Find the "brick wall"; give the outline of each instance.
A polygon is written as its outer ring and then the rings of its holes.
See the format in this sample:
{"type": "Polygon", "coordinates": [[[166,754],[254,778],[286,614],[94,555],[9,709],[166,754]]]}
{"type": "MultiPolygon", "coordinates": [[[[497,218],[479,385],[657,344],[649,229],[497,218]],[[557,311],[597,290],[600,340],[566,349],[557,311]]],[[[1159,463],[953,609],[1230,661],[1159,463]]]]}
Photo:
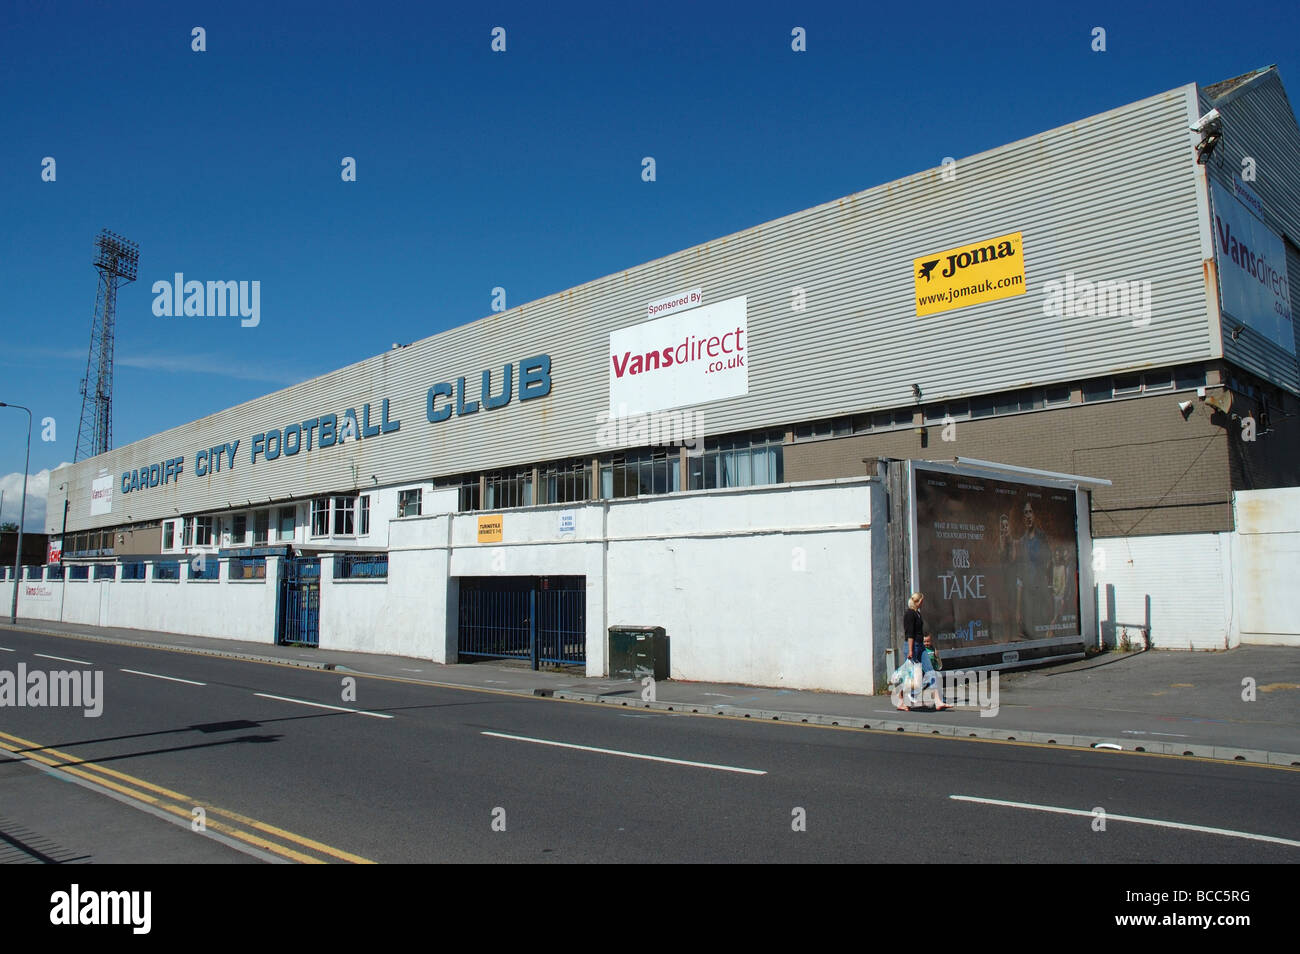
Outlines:
{"type": "Polygon", "coordinates": [[[924,438],[913,429],[791,444],[785,448],[785,479],[791,481],[863,475],[866,456],[940,460],[959,456],[1111,480],[1114,485],[1093,490],[1092,532],[1095,537],[1222,531],[1231,530],[1229,440],[1222,419],[1188,391],[957,422],[954,441],[941,440],[942,427],[930,425],[924,438]],[[1184,421],[1177,404],[1188,399],[1195,404],[1190,418],[1184,421]]]}

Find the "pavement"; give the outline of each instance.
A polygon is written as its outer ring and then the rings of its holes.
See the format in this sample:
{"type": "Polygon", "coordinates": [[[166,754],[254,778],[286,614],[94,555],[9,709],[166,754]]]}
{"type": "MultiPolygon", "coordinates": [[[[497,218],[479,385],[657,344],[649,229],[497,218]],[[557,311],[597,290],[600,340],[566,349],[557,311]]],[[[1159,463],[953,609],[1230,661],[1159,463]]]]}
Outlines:
{"type": "Polygon", "coordinates": [[[1081,747],[1105,747],[1163,755],[1300,767],[1300,648],[1249,646],[1218,652],[1166,651],[1112,652],[1083,660],[1008,673],[957,699],[950,689],[948,699],[960,703],[954,710],[898,712],[888,695],[864,696],[827,692],[670,680],[647,686],[632,680],[587,677],[574,670],[533,672],[526,664],[503,661],[445,665],[423,659],[21,619],[16,627],[0,622],[0,635],[12,628],[57,637],[100,641],[370,675],[454,688],[484,689],[620,707],[714,714],[733,717],[1081,747]]]}

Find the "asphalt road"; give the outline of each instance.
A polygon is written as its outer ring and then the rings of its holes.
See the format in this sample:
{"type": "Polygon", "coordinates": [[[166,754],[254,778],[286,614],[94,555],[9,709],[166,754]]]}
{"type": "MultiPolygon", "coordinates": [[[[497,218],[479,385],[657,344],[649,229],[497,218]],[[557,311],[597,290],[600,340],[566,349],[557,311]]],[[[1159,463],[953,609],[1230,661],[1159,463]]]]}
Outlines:
{"type": "Polygon", "coordinates": [[[746,721],[718,716],[641,712],[482,690],[449,689],[376,678],[10,631],[0,634],[0,671],[63,670],[103,674],[103,713],[94,719],[75,708],[0,708],[0,847],[23,861],[22,848],[53,844],[79,860],[468,862],[473,861],[827,861],[1259,863],[1300,861],[1300,771],[1125,753],[746,721]],[[59,777],[114,792],[116,802],[80,786],[73,795],[59,777]],[[191,831],[200,806],[209,839],[191,831]],[[32,762],[47,762],[59,775],[32,772],[32,762]],[[355,679],[355,697],[345,695],[347,677],[355,679]]]}

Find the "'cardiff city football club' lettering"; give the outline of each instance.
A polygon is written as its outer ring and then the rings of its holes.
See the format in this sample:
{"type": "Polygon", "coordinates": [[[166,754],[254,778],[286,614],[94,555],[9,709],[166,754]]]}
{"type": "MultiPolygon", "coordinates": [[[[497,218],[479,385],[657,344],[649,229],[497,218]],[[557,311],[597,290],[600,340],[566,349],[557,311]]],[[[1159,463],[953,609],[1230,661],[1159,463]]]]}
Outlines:
{"type": "MultiPolygon", "coordinates": [[[[203,479],[234,470],[238,461],[245,467],[310,453],[355,441],[366,441],[400,431],[401,425],[387,397],[377,402],[316,415],[303,421],[294,420],[244,438],[237,438],[197,450],[188,470],[184,456],[141,463],[121,473],[116,482],[121,494],[176,485],[187,472],[203,479]]],[[[427,415],[430,424],[445,421],[453,415],[465,416],[506,407],[516,398],[522,402],[544,397],[551,393],[551,363],[549,355],[540,355],[505,365],[499,373],[484,369],[478,394],[471,397],[466,377],[436,384],[426,391],[427,415]]],[[[115,478],[105,473],[92,484],[91,515],[110,512],[115,478]]]]}

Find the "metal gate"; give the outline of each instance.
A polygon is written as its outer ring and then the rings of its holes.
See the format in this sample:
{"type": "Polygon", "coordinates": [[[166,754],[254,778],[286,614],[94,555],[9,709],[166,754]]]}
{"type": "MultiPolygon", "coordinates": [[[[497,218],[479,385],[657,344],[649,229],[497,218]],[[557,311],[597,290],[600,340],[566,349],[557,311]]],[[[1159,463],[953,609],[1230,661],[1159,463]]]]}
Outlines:
{"type": "Polygon", "coordinates": [[[561,665],[586,665],[585,576],[552,576],[548,577],[468,577],[459,579],[459,610],[458,655],[472,660],[479,658],[514,658],[529,661],[535,670],[542,664],[561,665]]]}
{"type": "Polygon", "coordinates": [[[282,559],[277,614],[276,642],[280,644],[291,644],[317,646],[319,641],[319,593],[320,559],[299,557],[282,559]]]}

